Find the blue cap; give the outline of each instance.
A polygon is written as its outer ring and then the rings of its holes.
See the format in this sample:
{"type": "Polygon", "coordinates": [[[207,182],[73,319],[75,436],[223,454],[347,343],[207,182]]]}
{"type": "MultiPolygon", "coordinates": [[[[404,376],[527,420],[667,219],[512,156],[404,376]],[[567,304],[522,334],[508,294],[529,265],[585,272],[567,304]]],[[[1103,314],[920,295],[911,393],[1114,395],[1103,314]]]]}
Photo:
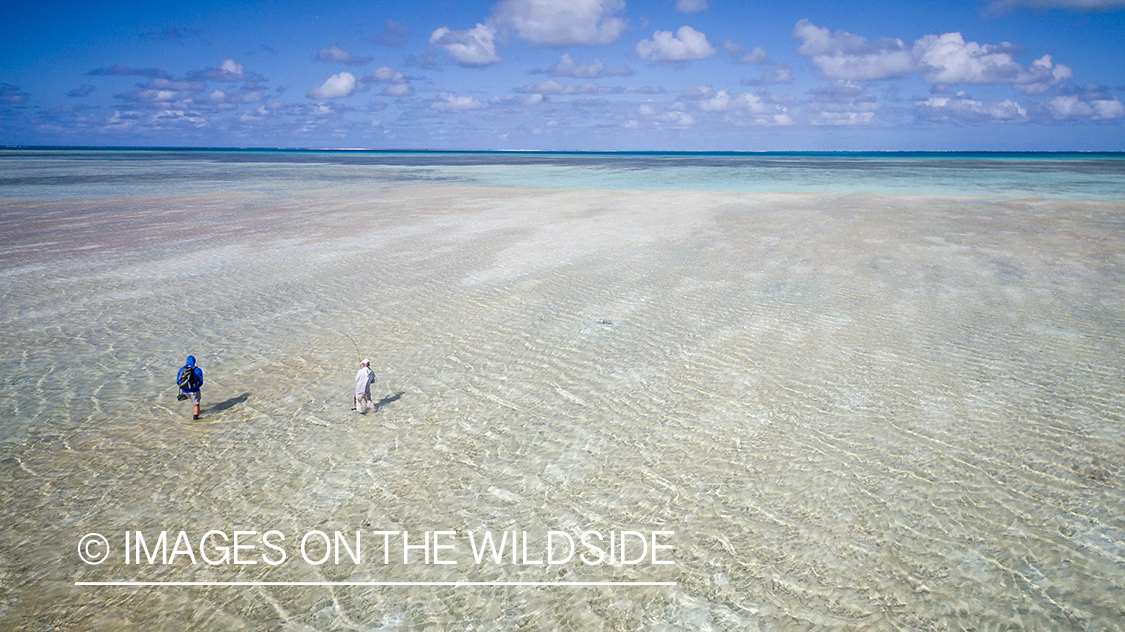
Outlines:
{"type": "Polygon", "coordinates": [[[194,367],[196,361],[194,356],[189,355],[186,360],[186,366],[189,367],[194,367]]]}

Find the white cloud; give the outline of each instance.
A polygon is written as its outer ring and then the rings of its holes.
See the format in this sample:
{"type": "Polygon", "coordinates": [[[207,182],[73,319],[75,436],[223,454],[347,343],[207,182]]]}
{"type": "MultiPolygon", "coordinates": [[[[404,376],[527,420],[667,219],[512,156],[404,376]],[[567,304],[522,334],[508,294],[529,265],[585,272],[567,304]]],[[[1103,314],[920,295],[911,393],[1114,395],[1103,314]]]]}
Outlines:
{"type": "Polygon", "coordinates": [[[809,124],[816,126],[867,126],[872,124],[874,120],[874,112],[868,111],[845,111],[819,110],[812,114],[808,120],[809,124]]]}
{"type": "Polygon", "coordinates": [[[274,102],[267,105],[261,105],[255,110],[249,110],[245,111],[239,116],[239,120],[246,122],[256,122],[274,118],[281,114],[285,109],[285,105],[278,102],[274,102]]]}
{"type": "MultiPolygon", "coordinates": [[[[697,105],[701,111],[712,113],[722,113],[728,122],[738,125],[777,126],[793,125],[793,121],[786,107],[774,101],[767,95],[744,93],[732,96],[727,91],[719,90],[700,100],[697,105]]],[[[701,86],[702,89],[710,86],[701,86]]]]}
{"type": "Polygon", "coordinates": [[[137,90],[128,93],[116,95],[119,99],[141,103],[160,104],[165,104],[183,99],[179,91],[172,90],[137,90]]]}
{"type": "Polygon", "coordinates": [[[771,62],[766,50],[762,47],[756,47],[748,53],[743,46],[739,45],[728,39],[723,44],[724,48],[731,56],[736,58],[738,62],[751,65],[766,64],[771,62]]]}
{"type": "Polygon", "coordinates": [[[765,102],[758,95],[743,93],[732,97],[725,91],[719,91],[711,97],[700,102],[699,106],[702,110],[712,112],[724,112],[738,110],[744,110],[755,114],[774,113],[774,106],[765,102]]]}
{"type": "Polygon", "coordinates": [[[459,65],[467,67],[479,67],[501,62],[502,58],[497,54],[495,43],[496,32],[490,27],[483,24],[478,24],[472,29],[461,31],[452,31],[445,27],[439,28],[431,34],[430,43],[446,50],[455,60],[459,65]]]}
{"type": "Polygon", "coordinates": [[[514,30],[519,38],[536,45],[556,46],[577,45],[604,45],[616,42],[627,27],[626,21],[614,16],[625,8],[625,0],[504,0],[494,7],[490,23],[498,28],[509,28],[514,30]]]}
{"type": "Polygon", "coordinates": [[[1035,61],[1027,69],[1015,61],[1010,53],[1012,46],[1008,44],[993,46],[964,41],[960,33],[948,33],[940,36],[928,35],[916,41],[913,50],[922,70],[923,79],[929,83],[945,85],[958,83],[981,84],[1010,84],[1014,88],[1030,93],[1042,93],[1054,85],[1062,84],[1073,77],[1071,69],[1063,65],[1053,65],[1050,55],[1046,55],[1035,61]]]}
{"type": "Polygon", "coordinates": [[[1049,100],[1046,105],[1052,117],[1058,120],[1065,120],[1083,118],[1089,118],[1095,120],[1111,120],[1125,117],[1125,106],[1118,99],[1104,99],[1088,101],[1081,100],[1075,96],[1060,96],[1049,100]]]}
{"type": "Polygon", "coordinates": [[[194,97],[204,92],[206,88],[206,83],[201,81],[176,80],[159,77],[152,77],[147,81],[138,85],[139,90],[135,90],[128,93],[114,95],[119,99],[136,103],[165,108],[173,103],[178,107],[186,107],[194,97]]]}
{"type": "Polygon", "coordinates": [[[260,76],[251,73],[247,73],[243,65],[234,61],[235,60],[229,58],[222,61],[218,68],[208,68],[202,71],[195,71],[187,73],[186,77],[190,80],[204,80],[228,82],[239,81],[262,80],[260,76]]]}
{"type": "Polygon", "coordinates": [[[1027,109],[1010,99],[1000,102],[986,103],[967,97],[962,93],[955,97],[932,97],[928,99],[916,101],[915,105],[923,115],[932,120],[944,121],[954,119],[982,123],[1022,123],[1030,120],[1027,109]]]}
{"type": "Polygon", "coordinates": [[[676,9],[681,12],[686,13],[700,13],[708,8],[707,0],[676,0],[676,9]]]}
{"type": "Polygon", "coordinates": [[[203,98],[204,103],[222,109],[235,109],[238,104],[255,103],[261,103],[264,99],[264,95],[261,91],[255,90],[231,93],[221,90],[213,90],[203,98]]]}
{"type": "Polygon", "coordinates": [[[578,78],[597,78],[605,69],[604,64],[599,60],[595,59],[594,62],[587,64],[581,64],[573,60],[569,55],[564,53],[555,65],[548,67],[547,74],[554,76],[562,76],[578,78]]]}
{"type": "Polygon", "coordinates": [[[317,58],[319,61],[331,63],[342,63],[352,65],[362,65],[371,62],[373,57],[360,57],[354,56],[346,45],[335,45],[331,47],[322,49],[318,51],[317,58]]]}
{"type": "Polygon", "coordinates": [[[1015,61],[1012,54],[1016,48],[1010,44],[986,45],[965,41],[960,33],[947,33],[940,35],[927,35],[917,40],[909,48],[901,39],[868,40],[861,36],[842,31],[831,32],[826,28],[816,26],[804,18],[794,28],[793,37],[802,40],[797,53],[809,58],[827,80],[869,80],[895,78],[916,74],[928,83],[942,86],[952,84],[1005,84],[1026,94],[1039,94],[1063,85],[1072,78],[1073,72],[1068,66],[1053,63],[1049,55],[1042,56],[1027,67],[1015,61]]]}
{"type": "Polygon", "coordinates": [[[668,62],[678,62],[701,59],[713,56],[717,51],[708,43],[704,34],[695,30],[689,26],[683,26],[674,34],[668,31],[655,31],[652,40],[646,39],[637,44],[635,50],[639,57],[647,61],[668,62]]]}
{"type": "Polygon", "coordinates": [[[656,122],[658,127],[663,127],[665,123],[674,128],[684,128],[694,124],[694,117],[687,113],[683,104],[677,102],[672,104],[665,110],[661,110],[651,104],[643,104],[638,107],[638,113],[656,122]]]}
{"type": "Polygon", "coordinates": [[[691,115],[684,112],[673,111],[666,113],[660,118],[675,127],[685,127],[690,126],[694,123],[694,119],[691,115]]]}
{"type": "Polygon", "coordinates": [[[189,128],[196,129],[208,126],[205,118],[194,112],[189,112],[182,110],[163,110],[154,114],[149,122],[152,127],[157,128],[171,129],[178,128],[189,128]]]}
{"type": "Polygon", "coordinates": [[[398,97],[414,95],[414,90],[405,75],[388,67],[383,66],[376,69],[371,73],[358,79],[359,85],[357,89],[367,90],[371,84],[388,84],[381,93],[385,96],[398,97]]]}
{"type": "Polygon", "coordinates": [[[472,97],[461,97],[446,93],[441,93],[430,105],[431,109],[442,111],[463,111],[486,108],[486,104],[472,97]]]}
{"type": "Polygon", "coordinates": [[[370,76],[371,80],[382,83],[404,83],[406,80],[403,74],[388,67],[381,67],[373,71],[370,76]]]}
{"type": "Polygon", "coordinates": [[[886,38],[872,42],[861,36],[841,31],[832,34],[827,28],[814,26],[807,18],[797,23],[792,33],[793,37],[802,40],[797,53],[810,58],[825,79],[866,80],[901,77],[916,71],[916,63],[911,52],[901,40],[886,38]]]}
{"type": "Polygon", "coordinates": [[[308,98],[321,99],[330,99],[346,97],[354,92],[356,85],[356,78],[351,74],[347,72],[343,72],[332,76],[322,85],[311,89],[307,93],[308,98]]]}
{"type": "Polygon", "coordinates": [[[384,88],[383,95],[393,97],[402,97],[414,95],[414,89],[410,84],[402,83],[400,84],[392,84],[384,88]]]}

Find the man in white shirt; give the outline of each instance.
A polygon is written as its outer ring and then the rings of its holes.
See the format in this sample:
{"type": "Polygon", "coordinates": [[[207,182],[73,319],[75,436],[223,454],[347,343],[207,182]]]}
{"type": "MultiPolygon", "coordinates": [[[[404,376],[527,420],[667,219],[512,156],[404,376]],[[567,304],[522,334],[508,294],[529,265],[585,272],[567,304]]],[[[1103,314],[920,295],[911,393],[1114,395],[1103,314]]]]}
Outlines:
{"type": "Polygon", "coordinates": [[[371,400],[370,388],[372,384],[376,382],[377,378],[373,371],[369,367],[369,359],[363,359],[359,370],[356,375],[355,404],[355,410],[361,414],[365,414],[368,406],[375,411],[375,407],[371,400]]]}

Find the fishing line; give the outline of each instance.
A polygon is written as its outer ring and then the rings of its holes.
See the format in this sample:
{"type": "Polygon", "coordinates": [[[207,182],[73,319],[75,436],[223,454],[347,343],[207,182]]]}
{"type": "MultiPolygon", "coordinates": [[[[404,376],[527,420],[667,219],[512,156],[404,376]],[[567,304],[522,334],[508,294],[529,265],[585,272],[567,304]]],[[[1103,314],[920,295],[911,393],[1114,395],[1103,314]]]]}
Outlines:
{"type": "Polygon", "coordinates": [[[355,349],[357,355],[357,359],[361,359],[363,356],[359,349],[358,345],[354,339],[350,335],[345,332],[338,332],[340,333],[348,338],[352,342],[355,349]]]}

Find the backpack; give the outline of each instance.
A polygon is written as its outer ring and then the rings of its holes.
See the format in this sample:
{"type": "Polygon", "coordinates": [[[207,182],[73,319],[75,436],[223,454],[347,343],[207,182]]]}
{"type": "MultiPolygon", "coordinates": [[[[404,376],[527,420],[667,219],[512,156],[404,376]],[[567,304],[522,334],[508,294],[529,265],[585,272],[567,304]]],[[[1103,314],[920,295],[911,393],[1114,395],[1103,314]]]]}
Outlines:
{"type": "Polygon", "coordinates": [[[191,391],[197,389],[201,386],[201,381],[196,372],[195,367],[189,367],[185,366],[180,371],[177,382],[180,389],[184,391],[191,391]]]}

